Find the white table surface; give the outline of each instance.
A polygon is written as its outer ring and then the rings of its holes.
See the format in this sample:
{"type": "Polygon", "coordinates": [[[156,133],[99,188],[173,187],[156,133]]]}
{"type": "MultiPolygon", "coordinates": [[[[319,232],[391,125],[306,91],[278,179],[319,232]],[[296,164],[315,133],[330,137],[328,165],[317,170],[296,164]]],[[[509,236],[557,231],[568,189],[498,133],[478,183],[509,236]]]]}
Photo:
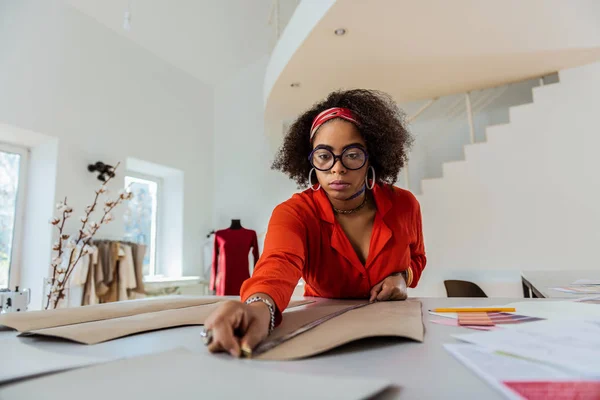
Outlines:
{"type": "MultiPolygon", "coordinates": [[[[256,369],[273,369],[281,371],[337,376],[349,376],[382,378],[394,383],[398,388],[386,392],[379,398],[392,399],[446,399],[451,398],[474,399],[502,399],[502,395],[468,370],[443,348],[443,343],[457,343],[450,335],[458,333],[472,332],[467,329],[429,323],[430,319],[441,318],[427,314],[427,310],[435,307],[500,305],[525,299],[471,298],[422,298],[425,330],[425,343],[391,338],[369,339],[353,343],[325,354],[302,360],[278,362],[268,361],[253,361],[256,369]]],[[[14,345],[17,341],[42,350],[63,354],[95,357],[104,359],[126,357],[159,352],[183,346],[202,355],[203,362],[210,363],[216,357],[230,357],[224,354],[214,355],[207,352],[200,339],[201,326],[169,329],[141,334],[89,346],[58,340],[28,337],[18,337],[15,331],[0,330],[0,356],[4,346],[14,345]]],[[[211,398],[211,390],[218,394],[218,388],[204,387],[199,389],[203,398],[211,398]]],[[[2,360],[0,364],[4,368],[17,360],[2,360]]],[[[281,394],[294,389],[289,387],[281,387],[281,394]]],[[[546,301],[535,299],[531,301],[546,301]]]]}
{"type": "Polygon", "coordinates": [[[522,271],[521,276],[525,279],[546,298],[579,298],[594,295],[589,293],[581,294],[575,294],[552,290],[552,288],[570,286],[574,282],[581,279],[596,280],[600,280],[600,267],[596,270],[576,270],[546,271],[540,270],[522,271]]]}

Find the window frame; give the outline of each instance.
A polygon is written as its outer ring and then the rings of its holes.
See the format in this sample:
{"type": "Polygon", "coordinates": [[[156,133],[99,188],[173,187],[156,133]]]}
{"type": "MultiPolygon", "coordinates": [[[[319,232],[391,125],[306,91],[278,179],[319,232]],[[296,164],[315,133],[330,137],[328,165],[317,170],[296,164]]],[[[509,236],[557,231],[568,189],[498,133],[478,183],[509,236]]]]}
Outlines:
{"type": "Polygon", "coordinates": [[[24,222],[24,211],[26,203],[26,195],[30,150],[25,147],[16,146],[8,143],[0,142],[0,152],[15,154],[20,155],[19,170],[19,178],[17,190],[17,196],[15,204],[15,211],[13,235],[11,245],[11,254],[8,275],[8,289],[20,286],[22,253],[24,222]]]}
{"type": "Polygon", "coordinates": [[[157,269],[160,252],[159,246],[160,218],[160,213],[162,198],[163,178],[158,176],[149,175],[133,171],[126,171],[124,179],[124,185],[126,189],[126,179],[129,178],[153,182],[157,184],[156,201],[156,209],[154,217],[154,231],[150,240],[153,242],[154,251],[150,255],[151,262],[150,263],[148,275],[144,275],[143,279],[160,277],[163,276],[156,273],[157,269]]]}

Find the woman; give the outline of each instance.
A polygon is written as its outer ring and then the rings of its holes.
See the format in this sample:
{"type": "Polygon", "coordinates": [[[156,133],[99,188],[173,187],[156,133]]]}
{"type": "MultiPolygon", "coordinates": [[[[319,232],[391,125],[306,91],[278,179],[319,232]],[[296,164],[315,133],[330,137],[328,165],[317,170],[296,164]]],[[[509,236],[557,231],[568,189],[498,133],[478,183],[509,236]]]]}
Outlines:
{"type": "Polygon", "coordinates": [[[300,116],[291,127],[273,165],[299,184],[311,187],[276,207],[269,223],[263,254],[250,278],[241,287],[242,302],[226,302],[206,320],[204,337],[210,351],[227,351],[236,357],[243,353],[248,354],[278,324],[300,278],[306,281],[305,295],[333,298],[365,298],[371,301],[404,300],[407,296],[407,288],[416,286],[426,262],[421,226],[421,216],[418,202],[410,192],[392,186],[405,162],[412,139],[403,122],[403,115],[391,98],[380,92],[365,90],[352,90],[330,94],[328,98],[300,116]]]}

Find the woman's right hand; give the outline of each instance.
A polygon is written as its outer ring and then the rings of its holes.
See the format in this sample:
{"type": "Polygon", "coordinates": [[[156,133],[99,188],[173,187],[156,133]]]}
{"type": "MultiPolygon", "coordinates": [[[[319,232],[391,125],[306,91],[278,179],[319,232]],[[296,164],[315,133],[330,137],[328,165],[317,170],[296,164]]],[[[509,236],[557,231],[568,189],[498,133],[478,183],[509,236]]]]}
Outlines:
{"type": "Polygon", "coordinates": [[[242,350],[247,354],[251,354],[252,350],[264,339],[268,336],[270,323],[270,312],[268,306],[261,302],[255,302],[251,304],[247,304],[236,301],[228,301],[224,303],[207,318],[204,325],[205,330],[212,330],[212,340],[208,347],[209,351],[214,352],[228,351],[233,357],[239,357],[242,350]]]}

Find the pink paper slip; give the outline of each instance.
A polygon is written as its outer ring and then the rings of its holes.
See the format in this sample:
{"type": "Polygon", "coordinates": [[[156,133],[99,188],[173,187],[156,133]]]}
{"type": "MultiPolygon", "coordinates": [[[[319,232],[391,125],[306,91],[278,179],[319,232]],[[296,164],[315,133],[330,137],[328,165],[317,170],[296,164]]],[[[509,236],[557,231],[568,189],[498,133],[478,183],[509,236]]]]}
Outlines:
{"type": "Polygon", "coordinates": [[[486,326],[464,325],[460,325],[458,324],[458,320],[451,318],[443,318],[445,319],[431,320],[429,321],[432,323],[448,326],[458,326],[470,329],[486,331],[495,330],[498,328],[495,326],[486,326]]]}
{"type": "Polygon", "coordinates": [[[589,400],[600,400],[600,381],[535,381],[531,382],[511,381],[503,382],[503,383],[524,398],[528,400],[561,400],[566,399],[589,400]]]}
{"type": "Polygon", "coordinates": [[[462,326],[493,326],[495,325],[486,312],[466,312],[462,313],[458,312],[458,324],[462,326]]]}

